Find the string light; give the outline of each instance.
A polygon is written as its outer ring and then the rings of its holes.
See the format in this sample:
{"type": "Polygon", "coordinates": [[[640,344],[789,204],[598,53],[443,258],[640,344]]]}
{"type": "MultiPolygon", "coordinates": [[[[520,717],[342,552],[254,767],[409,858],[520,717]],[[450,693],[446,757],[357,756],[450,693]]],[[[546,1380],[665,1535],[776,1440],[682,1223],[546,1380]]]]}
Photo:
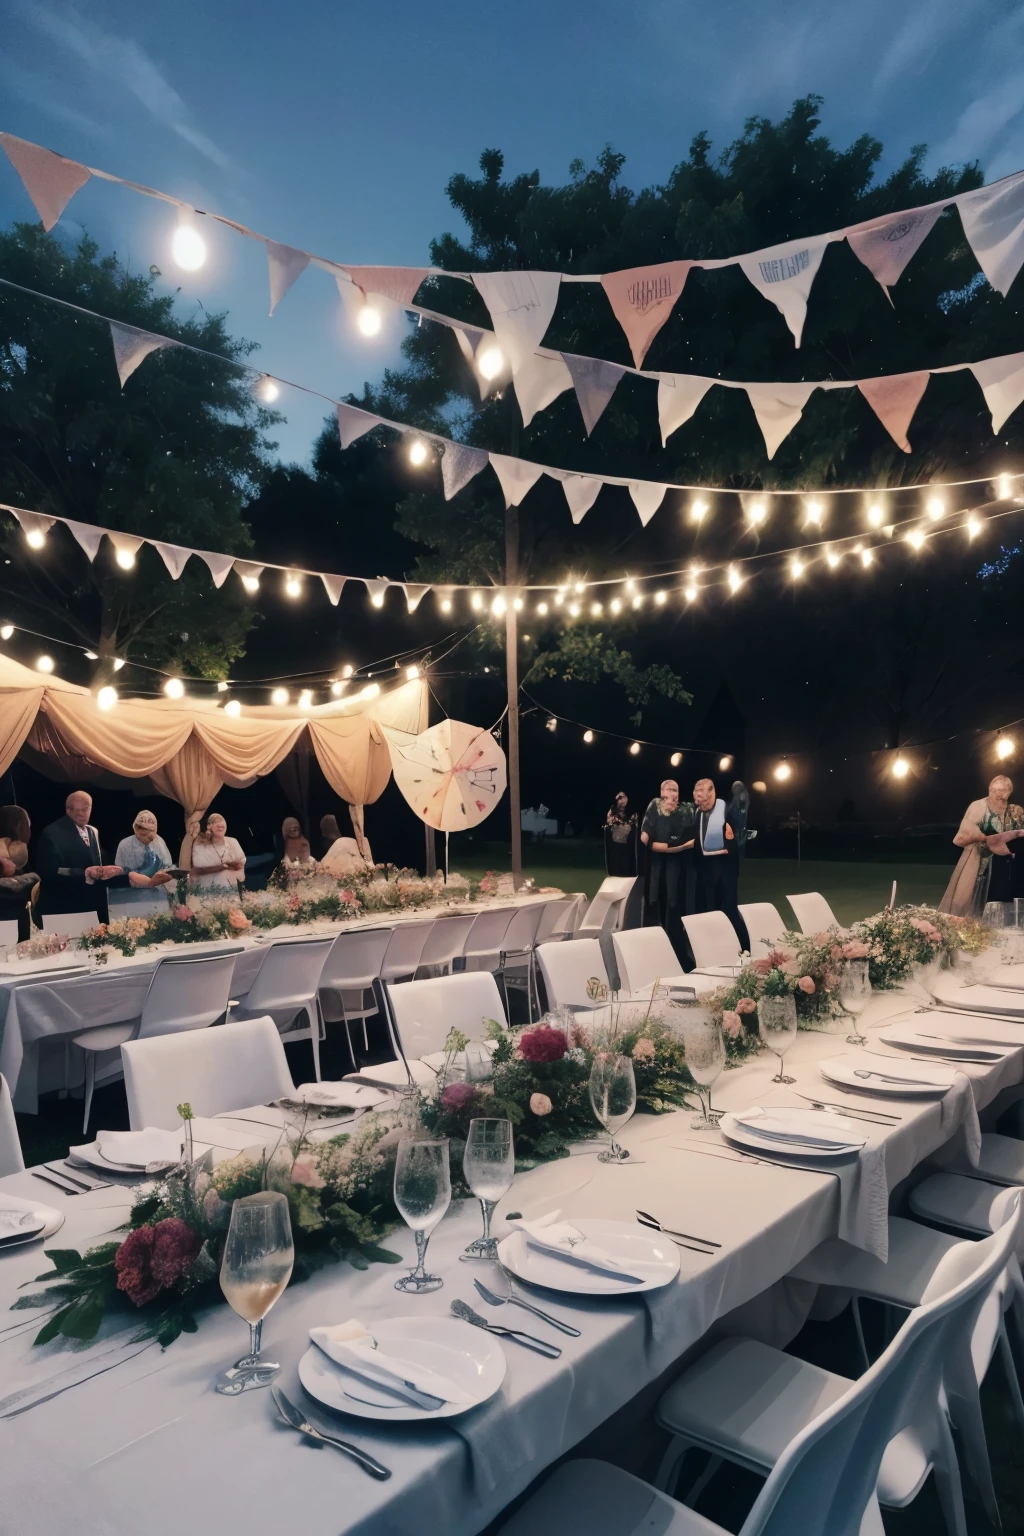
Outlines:
{"type": "Polygon", "coordinates": [[[445,596],[440,601],[439,607],[441,612],[447,614],[451,613],[452,609],[452,598],[445,596]]]}
{"type": "Polygon", "coordinates": [[[125,658],[114,658],[113,665],[113,671],[118,672],[125,666],[125,658]]]}
{"type": "Polygon", "coordinates": [[[590,728],[584,731],[582,739],[585,744],[591,744],[594,740],[594,732],[590,728]]]}
{"type": "Polygon", "coordinates": [[[790,574],[793,579],[799,579],[804,574],[805,568],[804,562],[798,557],[794,555],[790,562],[790,574]]]}
{"type": "Polygon", "coordinates": [[[182,699],[185,694],[185,687],[183,682],[180,678],[172,677],[165,682],[163,691],[168,698],[176,700],[182,699]]]}
{"type": "Polygon", "coordinates": [[[362,335],[369,338],[378,334],[382,325],[382,317],[379,309],[372,304],[364,303],[359,309],[356,319],[357,327],[362,335]]]}
{"type": "Polygon", "coordinates": [[[409,665],[405,671],[406,680],[416,680],[420,675],[420,669],[418,665],[409,665]]]}
{"type": "Polygon", "coordinates": [[[25,536],[27,544],[34,550],[39,550],[46,544],[46,534],[41,528],[35,527],[27,530],[25,536]]]}
{"type": "Polygon", "coordinates": [[[905,779],[908,775],[910,771],[910,766],[907,760],[900,755],[898,755],[892,765],[892,774],[896,779],[901,780],[905,779]]]}
{"type": "Polygon", "coordinates": [[[522,612],[524,604],[522,597],[516,596],[513,601],[512,607],[515,612],[522,612]]]}
{"type": "Polygon", "coordinates": [[[641,745],[638,741],[634,741],[629,748],[630,755],[637,756],[640,754],[641,749],[641,745]]]}
{"type": "Polygon", "coordinates": [[[980,534],[982,530],[982,523],[980,519],[973,514],[969,516],[965,525],[969,540],[972,540],[980,534]]]}
{"type": "Polygon", "coordinates": [[[285,580],[284,587],[285,594],[292,599],[298,599],[302,594],[302,581],[301,577],[294,573],[288,575],[285,580]]]}
{"type": "Polygon", "coordinates": [[[573,603],[569,605],[568,611],[571,618],[578,618],[582,609],[578,603],[573,603]]]}
{"type": "Polygon", "coordinates": [[[841,563],[842,555],[829,547],[826,547],[824,552],[826,561],[830,569],[835,569],[841,563]]]}
{"type": "Polygon", "coordinates": [[[585,590],[585,583],[581,580],[574,583],[574,591],[578,594],[582,594],[585,590]]]}
{"type": "Polygon", "coordinates": [[[118,698],[117,690],[109,685],[100,688],[97,694],[96,699],[97,705],[101,710],[106,711],[112,708],[116,705],[118,698]]]}
{"type": "Polygon", "coordinates": [[[242,583],[245,591],[251,595],[256,593],[259,589],[260,585],[259,577],[253,573],[242,574],[242,583]]]}
{"type": "Polygon", "coordinates": [[[918,529],[912,529],[906,536],[905,542],[909,544],[914,550],[919,551],[923,548],[926,541],[926,536],[924,532],[918,529]]]}
{"type": "Polygon", "coordinates": [[[473,610],[478,612],[483,610],[484,602],[482,595],[478,592],[473,592],[471,599],[471,606],[473,610]]]}
{"type": "Polygon", "coordinates": [[[227,692],[229,687],[228,681],[220,680],[217,684],[217,692],[220,693],[227,692]]]}
{"type": "Polygon", "coordinates": [[[124,547],[117,549],[115,557],[117,565],[122,569],[127,571],[133,569],[136,564],[136,557],[134,551],[124,547]]]}
{"type": "Polygon", "coordinates": [[[785,760],[776,765],[773,775],[776,780],[780,782],[786,782],[792,777],[792,768],[785,760]]]}
{"type": "Polygon", "coordinates": [[[488,381],[495,379],[502,371],[505,365],[504,355],[500,347],[492,342],[483,347],[476,360],[477,369],[483,378],[488,381]]]}
{"type": "Polygon", "coordinates": [[[242,707],[240,702],[236,699],[231,699],[225,703],[225,714],[231,717],[236,717],[240,716],[242,707]]]}
{"type": "Polygon", "coordinates": [[[491,612],[496,616],[502,616],[506,611],[506,604],[504,598],[498,596],[493,601],[491,607],[491,612]]]}
{"type": "Polygon", "coordinates": [[[53,658],[48,655],[42,655],[37,658],[36,665],[36,669],[43,673],[49,674],[53,672],[55,668],[55,664],[53,658]]]}
{"type": "Polygon", "coordinates": [[[764,523],[767,517],[767,508],[765,502],[758,500],[751,503],[747,510],[747,516],[750,523],[755,526],[759,526],[764,523]]]}
{"type": "Polygon", "coordinates": [[[5,623],[0,629],[0,638],[6,641],[10,639],[14,632],[14,626],[9,623],[5,623]]]}
{"type": "Polygon", "coordinates": [[[680,766],[683,760],[683,754],[677,750],[670,756],[670,764],[672,767],[676,767],[680,766]]]}
{"type": "Polygon", "coordinates": [[[660,590],[655,593],[654,599],[655,605],[662,606],[667,602],[667,594],[664,590],[660,590]]]}
{"type": "Polygon", "coordinates": [[[824,511],[822,503],[812,499],[804,503],[805,525],[822,526],[824,511]]]}
{"type": "Polygon", "coordinates": [[[727,575],[727,582],[731,593],[736,594],[744,582],[735,567],[730,566],[727,575]]]}
{"type": "Polygon", "coordinates": [[[428,456],[428,448],[423,438],[415,438],[411,444],[408,453],[408,458],[411,465],[418,467],[426,463],[428,456]]]}
{"type": "Polygon", "coordinates": [[[336,680],[331,684],[330,691],[333,697],[338,698],[344,693],[346,685],[344,682],[336,680]]]}
{"type": "Polygon", "coordinates": [[[624,583],[624,592],[633,593],[635,589],[635,582],[633,578],[629,576],[624,583]]]}
{"type": "Polygon", "coordinates": [[[595,600],[591,605],[590,611],[592,617],[599,617],[603,612],[602,604],[595,600]]]}
{"type": "Polygon", "coordinates": [[[683,592],[685,600],[689,603],[693,602],[697,599],[699,589],[692,581],[684,587],[683,592]]]}
{"type": "Polygon", "coordinates": [[[999,475],[997,482],[997,490],[998,498],[1002,500],[1012,499],[1013,495],[1013,481],[1010,475],[1006,473],[999,475]]]}
{"type": "Polygon", "coordinates": [[[550,732],[554,733],[557,729],[557,720],[554,716],[550,716],[545,723],[545,728],[550,732]]]}
{"type": "Polygon", "coordinates": [[[701,499],[696,499],[690,504],[689,513],[689,517],[691,521],[699,525],[707,514],[709,510],[708,503],[701,499]]]}
{"type": "Polygon", "coordinates": [[[719,771],[724,772],[728,771],[733,766],[733,757],[730,755],[723,755],[719,761],[719,771]]]}
{"type": "Polygon", "coordinates": [[[932,521],[939,521],[945,516],[946,508],[944,500],[938,496],[933,496],[928,499],[926,509],[928,518],[932,521]]]}
{"type": "Polygon", "coordinates": [[[278,707],[282,707],[288,704],[289,700],[289,693],[287,689],[282,687],[277,687],[272,691],[271,698],[271,703],[278,707]]]}
{"type": "Polygon", "coordinates": [[[996,743],[996,756],[1000,761],[1004,761],[1013,755],[1015,750],[1015,744],[1012,738],[1005,736],[1000,733],[996,743]]]}
{"type": "Polygon", "coordinates": [[[98,654],[88,649],[84,654],[86,658],[91,661],[95,661],[98,660],[98,654]]]}
{"type": "Polygon", "coordinates": [[[874,554],[872,550],[868,548],[864,548],[859,551],[861,563],[864,568],[870,567],[874,561],[874,554]]]}
{"type": "Polygon", "coordinates": [[[381,591],[372,594],[371,599],[371,604],[374,608],[379,609],[383,608],[385,594],[381,591]]]}
{"type": "Polygon", "coordinates": [[[644,599],[642,594],[635,595],[632,600],[631,606],[634,611],[638,610],[642,607],[644,599]]]}
{"type": "Polygon", "coordinates": [[[537,615],[546,617],[549,611],[549,606],[545,601],[538,604],[536,611],[537,615]]]}
{"type": "Polygon", "coordinates": [[[354,674],[354,667],[350,664],[346,664],[342,667],[341,674],[341,678],[346,681],[352,678],[354,674]]]}
{"type": "Polygon", "coordinates": [[[258,394],[264,402],[270,404],[278,399],[280,394],[280,388],[274,379],[268,375],[264,375],[258,386],[258,394]]]}
{"type": "Polygon", "coordinates": [[[875,503],[868,507],[867,518],[869,525],[873,528],[879,528],[883,526],[885,514],[884,509],[881,505],[875,503]]]}
{"type": "Polygon", "coordinates": [[[205,264],[207,253],[206,243],[191,222],[183,218],[176,228],[172,241],[171,249],[173,258],[177,265],[187,271],[196,271],[205,264]]]}
{"type": "Polygon", "coordinates": [[[300,691],[298,699],[298,707],[301,709],[308,709],[312,703],[312,691],[308,688],[300,691]]]}

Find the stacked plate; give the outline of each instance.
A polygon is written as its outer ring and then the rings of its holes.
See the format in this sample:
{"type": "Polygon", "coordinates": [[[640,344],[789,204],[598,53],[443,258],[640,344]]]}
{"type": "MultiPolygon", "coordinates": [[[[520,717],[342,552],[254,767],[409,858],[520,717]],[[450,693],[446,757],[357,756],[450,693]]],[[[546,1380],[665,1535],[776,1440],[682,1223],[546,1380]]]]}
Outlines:
{"type": "MultiPolygon", "coordinates": [[[[885,1044],[924,1055],[936,1055],[959,1062],[988,1065],[1003,1061],[1008,1053],[1008,1048],[974,1039],[963,1040],[938,1035],[932,1030],[909,1023],[893,1023],[877,1032],[876,1038],[885,1044]]],[[[1024,1039],[1017,1044],[1024,1045],[1024,1039]]]]}
{"type": "Polygon", "coordinates": [[[819,1068],[825,1080],[845,1088],[852,1088],[875,1095],[934,1098],[944,1095],[952,1085],[956,1068],[943,1062],[902,1061],[896,1057],[862,1051],[820,1061],[819,1068]]]}
{"type": "Polygon", "coordinates": [[[556,1212],[553,1219],[525,1222],[498,1243],[498,1260],[522,1281],[565,1293],[584,1295],[608,1295],[631,1294],[657,1289],[673,1281],[680,1269],[680,1251],[672,1241],[625,1222],[588,1217],[558,1222],[556,1212]]]}
{"type": "Polygon", "coordinates": [[[69,1148],[69,1162],[76,1162],[108,1172],[139,1175],[159,1175],[178,1165],[182,1159],[183,1130],[170,1131],[151,1127],[137,1132],[118,1132],[100,1131],[94,1143],[69,1148]]]}
{"type": "Polygon", "coordinates": [[[312,1397],[333,1410],[363,1418],[393,1421],[443,1419],[467,1412],[497,1393],[505,1376],[506,1362],[499,1340],[453,1317],[399,1317],[372,1322],[373,1340],[370,1348],[332,1350],[332,1356],[313,1343],[299,1361],[298,1372],[301,1385],[312,1397]],[[419,1407],[412,1399],[427,1396],[437,1407],[419,1407]],[[440,1395],[449,1389],[456,1402],[440,1395]],[[380,1353],[379,1365],[372,1357],[380,1353]]]}
{"type": "Polygon", "coordinates": [[[746,1110],[724,1114],[719,1125],[723,1135],[730,1141],[761,1154],[786,1154],[827,1159],[847,1157],[860,1151],[869,1137],[864,1124],[829,1111],[781,1106],[764,1107],[755,1106],[746,1110]]]}

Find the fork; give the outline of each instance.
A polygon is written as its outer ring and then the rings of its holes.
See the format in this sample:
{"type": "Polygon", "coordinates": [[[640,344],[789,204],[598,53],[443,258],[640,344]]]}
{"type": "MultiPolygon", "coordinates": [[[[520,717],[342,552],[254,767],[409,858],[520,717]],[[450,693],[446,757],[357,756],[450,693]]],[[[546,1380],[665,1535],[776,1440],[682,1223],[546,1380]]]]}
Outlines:
{"type": "Polygon", "coordinates": [[[493,1306],[502,1306],[509,1303],[517,1305],[565,1334],[575,1337],[581,1337],[580,1330],[554,1317],[517,1294],[511,1284],[508,1295],[500,1296],[488,1287],[477,1277],[474,1281],[475,1287],[484,1300],[493,1306]]]}
{"type": "MultiPolygon", "coordinates": [[[[683,1240],[682,1245],[688,1247],[698,1243],[707,1249],[719,1249],[723,1246],[718,1242],[667,1228],[654,1216],[637,1209],[635,1213],[637,1219],[641,1224],[649,1227],[673,1238],[683,1240]]],[[[699,1248],[693,1251],[703,1251],[699,1248]]]]}

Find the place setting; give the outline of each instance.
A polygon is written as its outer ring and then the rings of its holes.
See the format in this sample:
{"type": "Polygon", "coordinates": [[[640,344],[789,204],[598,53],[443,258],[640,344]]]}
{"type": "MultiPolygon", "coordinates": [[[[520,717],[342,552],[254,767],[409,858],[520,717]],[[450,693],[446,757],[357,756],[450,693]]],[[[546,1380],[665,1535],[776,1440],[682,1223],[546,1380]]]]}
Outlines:
{"type": "Polygon", "coordinates": [[[60,1230],[66,1219],[64,1213],[57,1208],[18,1197],[5,1191],[0,1194],[0,1254],[6,1251],[34,1241],[47,1239],[60,1230]]]}

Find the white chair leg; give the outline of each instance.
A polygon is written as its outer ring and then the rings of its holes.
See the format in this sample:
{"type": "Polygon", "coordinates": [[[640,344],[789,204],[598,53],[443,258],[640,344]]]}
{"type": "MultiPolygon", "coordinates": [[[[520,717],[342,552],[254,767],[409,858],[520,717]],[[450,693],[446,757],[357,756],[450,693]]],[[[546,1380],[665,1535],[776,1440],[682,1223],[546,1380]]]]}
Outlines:
{"type": "Polygon", "coordinates": [[[675,1491],[686,1454],[691,1448],[691,1442],[680,1436],[673,1435],[660,1462],[656,1475],[652,1481],[655,1488],[674,1497],[675,1491]]]}
{"type": "Polygon", "coordinates": [[[706,1487],[723,1463],[723,1458],[716,1454],[711,1454],[703,1471],[689,1488],[679,1501],[688,1507],[695,1508],[698,1499],[706,1487]]]}
{"type": "Polygon", "coordinates": [[[71,1071],[71,1046],[70,1037],[66,1037],[64,1048],[64,1067],[63,1086],[58,1095],[58,1099],[67,1099],[69,1092],[69,1087],[71,1071]]]}
{"type": "Polygon", "coordinates": [[[87,1135],[95,1082],[95,1051],[85,1051],[85,1089],[83,1127],[83,1135],[87,1135]]]}
{"type": "Polygon", "coordinates": [[[321,1082],[320,1051],[320,1027],[319,1006],[318,999],[312,1004],[306,1004],[306,1013],[310,1020],[310,1035],[313,1055],[315,1080],[321,1082]]]}
{"type": "Polygon", "coordinates": [[[851,1302],[851,1306],[858,1349],[861,1372],[868,1371],[870,1364],[870,1359],[867,1351],[860,1308],[860,1299],[859,1295],[854,1295],[851,1302]]]}
{"type": "Polygon", "coordinates": [[[970,1478],[990,1522],[998,1529],[1002,1524],[995,1492],[979,1396],[975,1393],[971,1398],[957,1396],[953,1416],[954,1426],[962,1441],[965,1454],[965,1465],[969,1470],[970,1478]]]}
{"type": "Polygon", "coordinates": [[[1000,1354],[1019,1431],[1024,1437],[1024,1398],[1022,1394],[1012,1350],[1004,1322],[1000,1329],[998,1344],[1000,1354]]]}
{"type": "Polygon", "coordinates": [[[933,1452],[933,1474],[948,1536],[968,1536],[960,1475],[951,1433],[945,1415],[940,1414],[939,1441],[933,1452]]]}

